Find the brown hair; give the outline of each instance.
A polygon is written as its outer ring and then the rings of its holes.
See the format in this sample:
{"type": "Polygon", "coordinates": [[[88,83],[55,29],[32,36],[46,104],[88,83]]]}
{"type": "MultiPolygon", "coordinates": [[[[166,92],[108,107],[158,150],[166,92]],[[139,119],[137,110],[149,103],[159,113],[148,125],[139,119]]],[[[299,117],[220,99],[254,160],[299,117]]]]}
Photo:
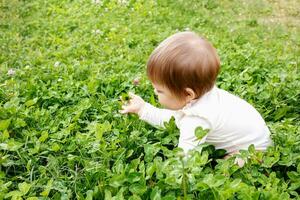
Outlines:
{"type": "Polygon", "coordinates": [[[220,67],[220,60],[214,47],[205,39],[192,32],[181,32],[173,35],[163,41],[152,53],[147,64],[147,74],[150,80],[154,83],[160,84],[166,87],[176,96],[180,98],[186,95],[185,88],[190,88],[194,90],[198,98],[208,91],[214,86],[220,67]]]}

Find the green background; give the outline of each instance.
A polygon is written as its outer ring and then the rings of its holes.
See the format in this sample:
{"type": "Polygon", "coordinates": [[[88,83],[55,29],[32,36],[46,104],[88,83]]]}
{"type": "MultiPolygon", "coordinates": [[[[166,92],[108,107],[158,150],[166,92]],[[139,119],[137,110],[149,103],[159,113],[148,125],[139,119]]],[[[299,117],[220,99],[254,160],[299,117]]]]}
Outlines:
{"type": "Polygon", "coordinates": [[[201,1],[133,0],[129,1],[37,0],[1,0],[0,8],[0,199],[145,199],[299,199],[300,185],[300,116],[300,75],[299,68],[300,46],[300,1],[270,1],[229,1],[201,1]],[[202,145],[203,151],[195,150],[188,161],[184,162],[177,147],[179,133],[172,120],[165,130],[157,129],[146,124],[133,115],[127,116],[119,114],[121,96],[126,97],[129,90],[135,92],[151,103],[158,106],[150,83],[145,74],[146,62],[153,49],[163,40],[172,34],[186,30],[191,30],[207,38],[217,49],[221,59],[221,71],[217,82],[218,86],[248,101],[261,113],[270,128],[275,145],[263,153],[258,153],[251,147],[240,155],[244,158],[250,157],[243,169],[236,166],[233,159],[221,160],[222,151],[215,151],[212,146],[202,145]],[[135,86],[132,81],[136,78],[140,79],[139,85],[135,86]]]}

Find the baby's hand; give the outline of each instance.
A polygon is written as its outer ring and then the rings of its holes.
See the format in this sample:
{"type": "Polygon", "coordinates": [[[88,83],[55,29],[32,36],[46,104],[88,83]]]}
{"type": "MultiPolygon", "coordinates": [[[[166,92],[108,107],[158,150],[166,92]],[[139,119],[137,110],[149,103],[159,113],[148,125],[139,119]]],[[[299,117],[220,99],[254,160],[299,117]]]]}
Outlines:
{"type": "Polygon", "coordinates": [[[138,114],[140,110],[144,107],[145,103],[145,102],[141,97],[130,92],[129,91],[129,96],[131,99],[129,100],[129,104],[126,104],[122,106],[122,110],[120,110],[120,113],[124,114],[129,113],[133,113],[138,114]]]}

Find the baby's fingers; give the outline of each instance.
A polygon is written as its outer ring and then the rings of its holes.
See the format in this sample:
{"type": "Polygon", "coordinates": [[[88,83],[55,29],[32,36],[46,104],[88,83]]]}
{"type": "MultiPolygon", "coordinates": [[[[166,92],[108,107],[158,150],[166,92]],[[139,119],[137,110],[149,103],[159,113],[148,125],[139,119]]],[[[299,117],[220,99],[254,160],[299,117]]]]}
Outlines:
{"type": "Polygon", "coordinates": [[[131,92],[128,93],[128,94],[130,98],[133,98],[140,97],[131,92]]]}
{"type": "Polygon", "coordinates": [[[119,96],[119,98],[123,104],[125,102],[127,101],[122,97],[124,96],[119,96]]]}
{"type": "Polygon", "coordinates": [[[119,113],[123,114],[127,114],[128,112],[125,110],[119,110],[119,113]]]}
{"type": "Polygon", "coordinates": [[[129,113],[132,113],[133,111],[133,107],[129,105],[124,105],[122,106],[122,110],[119,112],[123,114],[129,113]]]}
{"type": "Polygon", "coordinates": [[[123,109],[118,111],[122,114],[125,114],[129,112],[128,107],[123,105],[122,108],[123,109]]]}

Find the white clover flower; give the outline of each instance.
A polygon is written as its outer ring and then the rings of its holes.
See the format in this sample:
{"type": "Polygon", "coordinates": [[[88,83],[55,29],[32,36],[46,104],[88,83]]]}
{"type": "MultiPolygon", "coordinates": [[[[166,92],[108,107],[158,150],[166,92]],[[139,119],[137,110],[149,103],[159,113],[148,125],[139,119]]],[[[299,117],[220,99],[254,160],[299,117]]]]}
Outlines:
{"type": "Polygon", "coordinates": [[[133,80],[133,84],[136,86],[140,84],[140,79],[141,78],[137,77],[133,80]]]}
{"type": "Polygon", "coordinates": [[[98,29],[94,30],[92,30],[92,34],[103,34],[101,33],[103,32],[98,29]]]}
{"type": "Polygon", "coordinates": [[[54,64],[54,67],[58,67],[60,64],[59,60],[58,62],[57,60],[54,64]]]}
{"type": "Polygon", "coordinates": [[[102,5],[104,3],[100,0],[92,0],[92,3],[102,5]]]}
{"type": "Polygon", "coordinates": [[[74,66],[79,66],[80,64],[81,63],[77,60],[74,61],[74,66]]]}
{"type": "Polygon", "coordinates": [[[11,68],[11,69],[8,70],[7,75],[12,76],[17,72],[15,70],[11,68]]]}
{"type": "Polygon", "coordinates": [[[128,5],[129,3],[129,1],[127,0],[118,0],[118,3],[122,5],[128,5]]]}
{"type": "Polygon", "coordinates": [[[190,31],[190,29],[191,28],[187,27],[183,30],[186,31],[190,31]]]}

